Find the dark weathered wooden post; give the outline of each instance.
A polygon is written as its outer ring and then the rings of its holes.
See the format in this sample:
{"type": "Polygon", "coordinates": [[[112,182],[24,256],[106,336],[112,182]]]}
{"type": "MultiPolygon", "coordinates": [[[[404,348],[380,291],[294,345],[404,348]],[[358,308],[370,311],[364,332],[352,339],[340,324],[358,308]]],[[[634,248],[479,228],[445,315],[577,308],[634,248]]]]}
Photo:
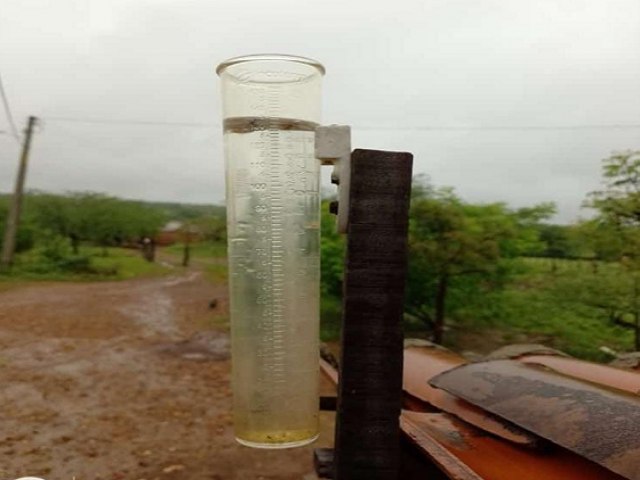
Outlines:
{"type": "Polygon", "coordinates": [[[412,168],[412,155],[407,153],[357,149],[351,154],[351,166],[341,342],[341,354],[334,459],[334,479],[339,480],[399,480],[400,447],[399,415],[401,407],[403,351],[402,317],[407,265],[407,237],[412,168]]]}

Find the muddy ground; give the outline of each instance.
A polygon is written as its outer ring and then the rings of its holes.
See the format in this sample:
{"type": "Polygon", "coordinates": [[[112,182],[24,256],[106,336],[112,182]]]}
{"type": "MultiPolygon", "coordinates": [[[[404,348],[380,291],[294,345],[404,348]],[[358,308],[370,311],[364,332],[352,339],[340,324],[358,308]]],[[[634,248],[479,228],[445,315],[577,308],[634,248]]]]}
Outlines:
{"type": "Polygon", "coordinates": [[[333,425],[331,414],[322,413],[322,436],[314,446],[284,451],[253,450],[234,443],[231,415],[230,366],[227,335],[221,324],[227,315],[226,286],[210,284],[200,272],[177,270],[168,277],[117,282],[33,284],[0,292],[0,480],[30,475],[52,480],[201,480],[302,479],[312,471],[312,448],[330,445],[333,425]],[[218,305],[212,309],[209,304],[215,297],[218,305]]]}

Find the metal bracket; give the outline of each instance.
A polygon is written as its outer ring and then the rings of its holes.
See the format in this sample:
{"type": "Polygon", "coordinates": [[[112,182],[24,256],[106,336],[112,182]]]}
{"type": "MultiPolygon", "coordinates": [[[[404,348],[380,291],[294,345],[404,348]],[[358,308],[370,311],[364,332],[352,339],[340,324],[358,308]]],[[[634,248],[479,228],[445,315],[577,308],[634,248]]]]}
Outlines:
{"type": "Polygon", "coordinates": [[[346,234],[348,222],[351,168],[351,126],[343,125],[316,126],[315,135],[315,156],[320,160],[322,165],[334,165],[331,177],[332,183],[336,184],[338,189],[338,203],[332,203],[331,212],[337,215],[337,228],[339,233],[346,234]]]}

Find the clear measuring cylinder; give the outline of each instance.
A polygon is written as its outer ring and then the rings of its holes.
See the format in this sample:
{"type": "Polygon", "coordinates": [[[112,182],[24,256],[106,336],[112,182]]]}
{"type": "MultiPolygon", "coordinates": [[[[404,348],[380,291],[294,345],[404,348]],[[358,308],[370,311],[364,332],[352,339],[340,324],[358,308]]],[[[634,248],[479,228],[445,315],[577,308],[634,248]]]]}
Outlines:
{"type": "Polygon", "coordinates": [[[235,435],[240,443],[253,447],[280,448],[299,446],[312,442],[318,436],[319,330],[319,251],[320,233],[319,163],[314,157],[314,130],[320,119],[323,66],[309,58],[277,55],[256,55],[230,59],[217,67],[221,79],[224,133],[232,351],[232,373],[235,435]]]}

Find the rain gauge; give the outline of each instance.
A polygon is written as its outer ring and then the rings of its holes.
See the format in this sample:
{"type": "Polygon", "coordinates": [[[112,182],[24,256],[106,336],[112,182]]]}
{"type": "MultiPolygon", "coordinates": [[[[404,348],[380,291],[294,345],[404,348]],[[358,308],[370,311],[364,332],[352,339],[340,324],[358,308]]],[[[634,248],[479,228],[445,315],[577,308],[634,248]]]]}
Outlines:
{"type": "Polygon", "coordinates": [[[256,55],[230,59],[218,65],[217,72],[221,78],[225,153],[230,302],[235,435],[238,441],[248,446],[267,448],[282,448],[305,445],[318,437],[320,224],[320,164],[314,154],[315,130],[320,120],[322,79],[325,67],[315,61],[300,57],[276,55],[256,55]]]}
{"type": "Polygon", "coordinates": [[[240,444],[261,448],[282,448],[306,445],[318,437],[319,393],[320,164],[334,165],[332,180],[339,188],[332,210],[337,216],[337,229],[347,237],[344,269],[339,381],[337,399],[322,405],[336,405],[335,450],[316,449],[316,466],[331,471],[334,480],[397,480],[399,469],[399,417],[401,408],[403,341],[401,324],[406,272],[406,251],[412,160],[411,153],[357,149],[352,152],[349,126],[320,126],[322,65],[308,58],[280,55],[256,55],[229,59],[216,68],[222,84],[226,187],[235,435],[240,444]]]}

